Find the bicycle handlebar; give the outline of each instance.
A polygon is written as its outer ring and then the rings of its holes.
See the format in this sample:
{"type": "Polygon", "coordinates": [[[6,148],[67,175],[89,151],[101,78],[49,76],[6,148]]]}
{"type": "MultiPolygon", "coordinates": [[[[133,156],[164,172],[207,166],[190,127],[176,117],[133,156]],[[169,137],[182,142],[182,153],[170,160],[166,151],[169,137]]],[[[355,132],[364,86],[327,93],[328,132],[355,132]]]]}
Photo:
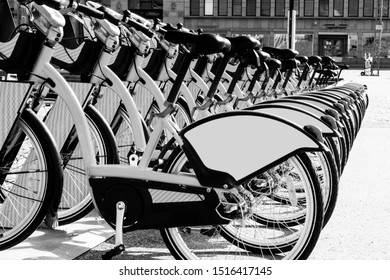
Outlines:
{"type": "Polygon", "coordinates": [[[78,3],[73,0],[33,0],[35,1],[28,0],[26,1],[22,0],[17,1],[22,4],[27,4],[31,2],[34,2],[39,5],[45,5],[56,10],[59,10],[64,7],[71,8],[92,17],[99,19],[103,19],[106,15],[104,13],[94,8],[89,7],[83,4],[78,3]]]}
{"type": "Polygon", "coordinates": [[[148,37],[151,38],[154,36],[154,33],[150,28],[143,24],[138,22],[138,21],[133,19],[133,15],[129,10],[125,10],[127,11],[124,11],[123,21],[130,26],[134,28],[139,31],[140,31],[148,37]]]}
{"type": "Polygon", "coordinates": [[[83,4],[78,4],[76,8],[76,10],[87,15],[97,19],[104,19],[106,15],[102,12],[98,10],[87,6],[83,4]]]}
{"type": "Polygon", "coordinates": [[[118,16],[116,12],[112,11],[112,10],[105,7],[105,6],[102,5],[96,9],[104,13],[104,19],[108,20],[111,23],[117,26],[118,26],[120,21],[122,21],[123,20],[119,17],[118,16]]]}
{"type": "Polygon", "coordinates": [[[91,5],[95,5],[99,11],[103,12],[105,16],[105,20],[106,19],[110,22],[115,25],[119,25],[119,22],[122,22],[132,27],[141,32],[150,38],[154,36],[154,32],[147,26],[147,24],[146,20],[138,16],[136,16],[128,10],[124,11],[122,16],[120,13],[119,13],[104,6],[99,4],[95,4],[90,1],[87,2],[91,5]],[[99,7],[96,6],[99,5],[99,7]]]}

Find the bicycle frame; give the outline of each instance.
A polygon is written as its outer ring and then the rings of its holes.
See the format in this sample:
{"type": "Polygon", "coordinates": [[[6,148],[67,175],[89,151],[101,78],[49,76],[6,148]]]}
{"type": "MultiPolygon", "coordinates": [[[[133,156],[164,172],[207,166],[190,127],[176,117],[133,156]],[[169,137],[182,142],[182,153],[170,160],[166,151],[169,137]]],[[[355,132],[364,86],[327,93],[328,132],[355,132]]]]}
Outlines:
{"type": "Polygon", "coordinates": [[[98,84],[100,79],[95,77],[105,77],[105,84],[117,94],[123,103],[132,122],[133,127],[136,132],[134,135],[136,144],[138,149],[145,150],[146,144],[145,137],[143,127],[140,116],[138,112],[137,106],[134,101],[131,97],[129,92],[125,85],[119,78],[108,66],[112,55],[104,50],[100,56],[98,64],[99,66],[95,68],[95,72],[93,75],[94,78],[91,79],[91,83],[98,84]]]}
{"type": "MultiPolygon", "coordinates": [[[[41,78],[42,76],[51,81],[48,85],[50,89],[57,93],[63,100],[66,104],[69,110],[75,125],[79,138],[84,161],[87,171],[90,176],[102,176],[101,171],[108,167],[103,165],[97,168],[95,156],[91,146],[92,139],[88,129],[88,125],[84,116],[84,112],[76,95],[73,90],[60,73],[50,64],[50,60],[53,54],[54,49],[48,45],[44,45],[33,70],[34,75],[30,76],[32,81],[39,85],[46,81],[41,78]]],[[[112,174],[127,178],[147,179],[144,173],[156,173],[159,175],[170,177],[166,182],[172,181],[171,177],[176,177],[181,178],[181,176],[177,176],[156,172],[152,172],[141,167],[141,172],[134,172],[133,176],[128,176],[129,172],[115,166],[110,166],[118,169],[119,171],[112,174]]],[[[126,87],[122,88],[118,85],[123,84],[113,72],[107,67],[102,66],[104,75],[116,82],[117,86],[116,90],[119,92],[127,92],[126,87]]],[[[186,184],[194,186],[200,186],[196,179],[190,179],[186,178],[185,180],[179,180],[179,184],[186,184]]],[[[172,132],[174,131],[168,119],[165,123],[166,129],[172,132]]],[[[151,154],[154,149],[151,144],[145,151],[145,155],[151,154]]],[[[49,31],[49,36],[58,34],[59,30],[54,29],[49,31]]],[[[151,140],[153,136],[159,133],[159,129],[155,129],[155,131],[152,135],[151,140]]],[[[126,103],[127,106],[136,108],[134,104],[130,103],[126,103]]],[[[143,162],[150,161],[146,155],[142,161],[143,162]]],[[[113,172],[109,169],[107,176],[113,172]]],[[[155,178],[160,176],[153,176],[148,178],[155,178]]],[[[37,6],[38,9],[42,6],[37,6]]],[[[127,167],[133,169],[132,167],[127,167]]]]}
{"type": "MultiPolygon", "coordinates": [[[[246,111],[233,112],[212,116],[190,125],[180,132],[170,117],[174,109],[173,104],[167,101],[165,110],[157,116],[157,124],[147,144],[142,158],[138,166],[110,165],[97,165],[87,121],[79,101],[72,89],[65,80],[49,62],[54,52],[55,38],[61,38],[63,22],[57,18],[47,32],[47,39],[34,67],[31,79],[37,86],[44,83],[61,97],[67,106],[74,122],[82,152],[86,174],[89,179],[93,202],[100,213],[110,224],[115,224],[115,204],[119,201],[124,200],[133,207],[130,211],[139,211],[132,197],[136,195],[145,209],[149,209],[161,195],[154,196],[148,189],[155,189],[157,193],[166,191],[169,198],[165,209],[174,215],[169,219],[156,219],[156,223],[146,224],[145,227],[162,226],[172,226],[185,223],[185,220],[176,220],[174,213],[180,213],[183,208],[191,214],[193,210],[183,197],[190,192],[198,210],[208,215],[195,215],[193,224],[219,224],[229,222],[219,214],[216,208],[220,203],[218,193],[223,192],[237,193],[236,187],[256,174],[263,172],[293,155],[303,151],[323,150],[324,146],[313,135],[289,122],[270,115],[246,111]],[[163,131],[169,131],[181,147],[194,168],[196,176],[190,176],[162,173],[148,167],[154,151],[163,131]],[[229,152],[232,143],[240,143],[243,136],[247,140],[246,147],[256,147],[255,152],[251,149],[245,149],[232,161],[229,152]],[[263,132],[271,129],[278,131],[267,137],[263,137],[263,132]],[[183,202],[182,207],[170,209],[169,203],[178,203],[183,202]],[[289,135],[290,140],[287,145],[282,139],[284,135],[289,135]],[[278,150],[269,149],[269,145],[275,145],[279,140],[278,150]],[[204,141],[203,135],[208,135],[210,140],[204,141]],[[210,205],[206,207],[207,201],[211,201],[210,205]],[[226,130],[227,125],[231,130],[226,130]]],[[[127,92],[117,76],[107,68],[102,67],[102,75],[117,84],[115,90],[122,93],[127,92]]],[[[57,12],[47,7],[36,5],[36,9],[44,15],[57,12]]],[[[173,87],[180,89],[181,80],[177,78],[173,87]]],[[[165,215],[154,208],[150,208],[155,215],[165,215]]],[[[125,103],[130,107],[135,104],[125,103]]],[[[127,224],[130,229],[134,224],[127,224]]],[[[170,93],[168,101],[173,97],[170,93]]]]}

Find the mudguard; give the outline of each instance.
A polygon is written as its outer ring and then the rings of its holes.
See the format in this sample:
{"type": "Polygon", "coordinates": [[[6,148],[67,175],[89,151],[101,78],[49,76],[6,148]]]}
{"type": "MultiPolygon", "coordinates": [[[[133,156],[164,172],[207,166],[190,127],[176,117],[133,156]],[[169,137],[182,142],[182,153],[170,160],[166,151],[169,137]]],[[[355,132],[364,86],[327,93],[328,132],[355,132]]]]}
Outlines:
{"type": "MultiPolygon", "coordinates": [[[[301,100],[282,98],[283,99],[267,100],[262,102],[262,104],[283,104],[283,106],[287,106],[303,110],[310,113],[315,115],[319,118],[324,115],[329,115],[329,109],[323,109],[308,103],[301,100]]],[[[334,113],[330,116],[334,117],[339,128],[344,128],[344,123],[340,122],[339,115],[334,109],[334,113]]]]}
{"type": "Polygon", "coordinates": [[[253,106],[246,109],[247,110],[273,115],[281,118],[286,119],[294,123],[303,129],[306,125],[313,125],[318,128],[325,137],[342,137],[342,135],[337,131],[337,127],[331,127],[329,123],[324,120],[325,116],[319,117],[313,114],[298,108],[291,107],[281,104],[260,104],[253,106]]]}
{"type": "Polygon", "coordinates": [[[202,185],[214,187],[230,187],[240,184],[254,175],[265,171],[286,159],[301,152],[326,150],[326,146],[311,133],[313,126],[303,128],[285,120],[268,114],[250,111],[233,111],[210,116],[191,124],[180,132],[183,139],[183,149],[192,164],[198,179],[202,185]]]}
{"type": "Polygon", "coordinates": [[[319,97],[318,98],[311,96],[300,95],[296,95],[294,96],[289,96],[285,99],[305,100],[304,101],[306,102],[320,108],[324,110],[329,109],[337,109],[341,115],[345,116],[346,119],[350,119],[349,118],[345,110],[344,106],[342,106],[343,110],[339,109],[336,102],[328,102],[324,100],[320,100],[322,99],[319,97]]]}
{"type": "Polygon", "coordinates": [[[352,120],[351,119],[352,117],[348,114],[350,113],[342,104],[333,102],[327,102],[323,100],[320,99],[322,98],[316,98],[311,96],[297,95],[295,96],[290,96],[285,99],[290,99],[303,100],[308,103],[320,108],[324,110],[331,109],[336,109],[345,123],[348,129],[351,134],[353,133],[353,128],[354,124],[352,120]]]}

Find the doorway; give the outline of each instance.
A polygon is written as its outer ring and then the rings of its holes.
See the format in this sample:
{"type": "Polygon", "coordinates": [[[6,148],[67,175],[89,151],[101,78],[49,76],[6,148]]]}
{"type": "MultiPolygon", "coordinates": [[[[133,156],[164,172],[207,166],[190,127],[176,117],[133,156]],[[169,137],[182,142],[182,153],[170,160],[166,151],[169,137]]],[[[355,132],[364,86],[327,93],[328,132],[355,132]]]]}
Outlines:
{"type": "Polygon", "coordinates": [[[341,57],[346,56],[347,52],[348,35],[319,35],[319,55],[324,56],[341,57]]]}

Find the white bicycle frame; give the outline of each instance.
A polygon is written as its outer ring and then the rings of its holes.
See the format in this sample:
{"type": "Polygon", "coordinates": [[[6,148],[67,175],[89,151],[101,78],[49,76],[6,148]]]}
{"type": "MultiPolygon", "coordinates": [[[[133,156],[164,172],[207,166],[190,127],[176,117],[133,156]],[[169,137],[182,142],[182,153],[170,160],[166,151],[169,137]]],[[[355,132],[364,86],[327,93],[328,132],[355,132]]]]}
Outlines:
{"type": "MultiPolygon", "coordinates": [[[[50,64],[50,60],[54,52],[54,48],[45,44],[43,47],[32,72],[31,80],[37,85],[44,83],[49,79],[53,82],[47,84],[49,88],[55,92],[61,97],[68,108],[74,122],[82,152],[87,177],[115,177],[151,180],[168,183],[173,181],[185,185],[202,187],[196,177],[167,174],[151,170],[147,167],[159,138],[163,130],[168,130],[174,135],[179,144],[182,144],[181,138],[177,134],[175,125],[169,117],[161,118],[151,136],[148,144],[145,148],[145,152],[138,167],[137,166],[103,165],[97,165],[96,162],[95,154],[92,148],[92,140],[85,114],[77,97],[73,90],[59,72],[50,64]]],[[[50,27],[46,34],[48,39],[52,39],[53,44],[58,41],[54,39],[62,37],[62,27],[66,21],[57,18],[52,21],[57,24],[50,27]]],[[[116,75],[107,67],[102,67],[103,72],[106,77],[116,82],[115,90],[120,93],[128,92],[126,88],[116,75]]],[[[34,2],[34,7],[41,13],[47,16],[58,13],[47,7],[36,5],[34,2]]],[[[129,107],[136,106],[129,102],[125,104],[129,107]]],[[[110,58],[107,54],[103,59],[110,58]]],[[[125,100],[131,100],[126,97],[125,100]]]]}
{"type": "MultiPolygon", "coordinates": [[[[47,38],[34,67],[31,80],[35,82],[35,86],[44,84],[59,95],[67,106],[75,125],[82,154],[87,178],[117,178],[141,180],[146,182],[153,181],[157,183],[169,183],[179,186],[191,186],[200,188],[209,189],[209,186],[202,185],[197,177],[192,175],[162,173],[149,167],[151,159],[162,133],[167,131],[172,134],[178,144],[183,147],[185,139],[207,169],[226,173],[237,182],[247,180],[249,176],[293,153],[306,149],[313,150],[324,149],[323,145],[301,129],[291,123],[269,115],[250,112],[233,112],[229,114],[215,116],[190,126],[179,135],[177,127],[170,116],[171,106],[167,105],[167,113],[157,117],[155,128],[151,134],[140,162],[138,166],[122,165],[97,165],[90,132],[86,117],[78,99],[72,89],[61,75],[50,63],[56,43],[62,38],[65,21],[60,13],[46,6],[40,6],[33,3],[34,8],[42,15],[36,19],[37,25],[43,31],[47,38]],[[231,157],[228,152],[231,148],[231,143],[238,143],[244,136],[249,147],[259,147],[255,150],[247,149],[242,151],[234,156],[234,161],[231,161],[231,157]],[[275,129],[271,137],[263,137],[263,129],[252,129],[254,128],[275,129]],[[290,135],[291,141],[284,143],[282,135],[290,135]],[[270,149],[266,148],[276,143],[279,149],[270,149]],[[39,25],[41,20],[49,21],[44,25],[39,25]],[[210,137],[210,141],[204,141],[205,134],[210,137]],[[232,130],[226,130],[227,126],[232,130]]],[[[111,71],[103,70],[106,77],[115,81],[119,79],[111,71]]],[[[90,185],[89,190],[95,206],[97,205],[90,185]]],[[[125,92],[122,87],[118,84],[116,90],[125,92]]],[[[237,191],[236,187],[226,191],[237,191]]]]}

